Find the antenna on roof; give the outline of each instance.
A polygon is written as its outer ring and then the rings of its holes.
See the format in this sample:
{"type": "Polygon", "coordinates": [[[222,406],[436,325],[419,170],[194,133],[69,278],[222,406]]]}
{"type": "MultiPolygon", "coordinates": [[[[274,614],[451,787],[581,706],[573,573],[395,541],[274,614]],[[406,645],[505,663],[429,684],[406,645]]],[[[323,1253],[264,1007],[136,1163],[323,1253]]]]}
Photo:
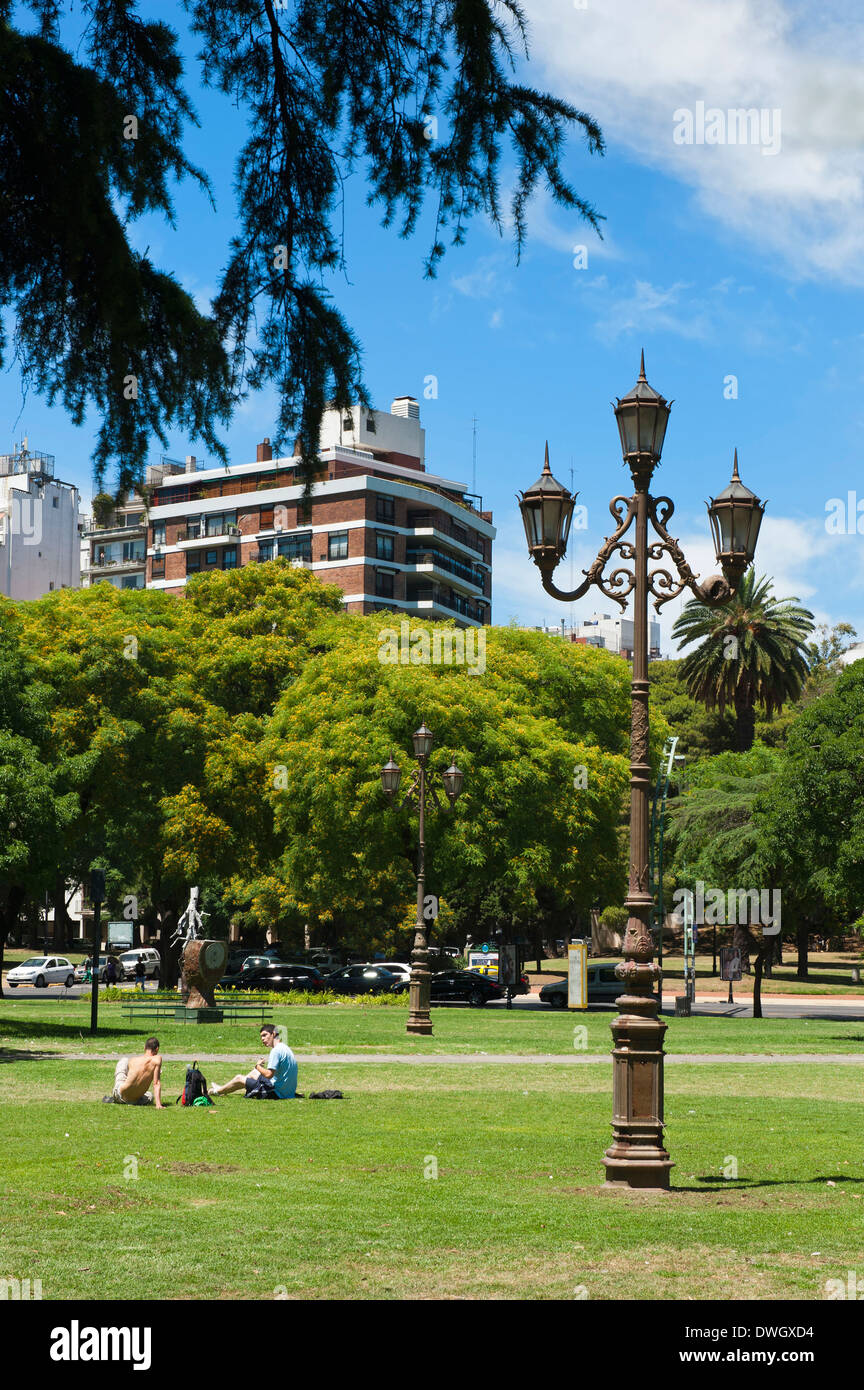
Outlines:
{"type": "Polygon", "coordinates": [[[472,495],[476,495],[476,480],[477,458],[477,428],[478,420],[475,414],[473,418],[472,439],[472,495]]]}

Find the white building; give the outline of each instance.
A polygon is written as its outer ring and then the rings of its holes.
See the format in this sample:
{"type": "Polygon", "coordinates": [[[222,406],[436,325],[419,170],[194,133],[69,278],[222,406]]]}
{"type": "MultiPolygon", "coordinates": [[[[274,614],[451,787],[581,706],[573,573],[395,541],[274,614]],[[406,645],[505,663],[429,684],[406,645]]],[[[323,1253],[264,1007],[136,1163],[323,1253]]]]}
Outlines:
{"type": "Polygon", "coordinates": [[[30,451],[26,438],[12,454],[0,455],[0,594],[15,600],[34,599],[54,590],[80,587],[80,549],[79,496],[77,488],[54,477],[54,456],[30,451]]]}
{"type": "MultiPolygon", "coordinates": [[[[632,660],[634,642],[633,619],[594,612],[591,617],[579,623],[569,624],[563,618],[557,626],[544,626],[534,630],[543,630],[575,643],[603,648],[632,660]]],[[[649,659],[655,660],[660,658],[661,631],[659,622],[649,618],[649,659]]]]}

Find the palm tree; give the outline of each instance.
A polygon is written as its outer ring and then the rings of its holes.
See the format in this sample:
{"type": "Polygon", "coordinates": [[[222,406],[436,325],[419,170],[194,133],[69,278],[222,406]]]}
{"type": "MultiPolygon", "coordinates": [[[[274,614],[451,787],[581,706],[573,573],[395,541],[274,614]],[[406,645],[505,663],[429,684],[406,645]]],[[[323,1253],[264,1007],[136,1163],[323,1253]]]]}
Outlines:
{"type": "Polygon", "coordinates": [[[799,605],[797,598],[778,600],[772,596],[773,582],[764,576],[757,579],[752,568],[744,577],[736,596],[720,608],[710,608],[695,599],[688,602],[673,628],[673,637],[680,638],[679,647],[698,640],[702,643],[684,659],[681,671],[691,696],[704,704],[708,710],[733,707],[736,719],[736,751],[746,751],[753,745],[756,705],[761,705],[769,716],[799,697],[809,668],[806,641],[814,627],[813,614],[799,605]]]}

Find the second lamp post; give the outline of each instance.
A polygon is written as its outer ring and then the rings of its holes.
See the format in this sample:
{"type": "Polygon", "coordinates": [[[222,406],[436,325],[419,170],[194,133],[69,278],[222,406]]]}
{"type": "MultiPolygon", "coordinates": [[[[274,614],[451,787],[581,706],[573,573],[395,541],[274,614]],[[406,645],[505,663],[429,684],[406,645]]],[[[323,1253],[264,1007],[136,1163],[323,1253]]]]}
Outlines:
{"type": "MultiPolygon", "coordinates": [[[[438,807],[442,806],[433,774],[427,768],[433,741],[433,733],[423,724],[412,736],[414,752],[418,764],[402,802],[403,806],[411,804],[419,810],[419,829],[417,871],[417,909],[409,991],[409,1014],[406,1032],[417,1035],[430,1035],[432,1031],[430,1012],[430,979],[427,929],[425,911],[425,818],[428,793],[438,807]]],[[[440,776],[450,807],[454,805],[462,789],[464,775],[451,758],[451,765],[440,776]]],[[[399,789],[401,771],[391,754],[389,761],[381,770],[382,787],[392,804],[399,789]]]]}

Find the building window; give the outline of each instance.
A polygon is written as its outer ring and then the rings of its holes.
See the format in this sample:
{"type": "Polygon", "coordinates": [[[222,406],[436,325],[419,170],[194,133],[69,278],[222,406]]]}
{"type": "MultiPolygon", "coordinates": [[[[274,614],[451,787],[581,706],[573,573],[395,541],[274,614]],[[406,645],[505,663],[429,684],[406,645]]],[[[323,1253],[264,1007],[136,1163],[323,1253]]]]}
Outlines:
{"type": "Polygon", "coordinates": [[[278,555],[291,559],[299,559],[311,561],[312,557],[312,532],[304,532],[289,535],[278,540],[278,555]]]}
{"type": "Polygon", "coordinates": [[[389,561],[394,561],[394,535],[387,533],[377,533],[376,538],[376,558],[380,560],[389,561]]]}
{"type": "Polygon", "coordinates": [[[395,523],[395,502],[393,498],[378,495],[376,498],[376,521],[383,522],[395,523]]]}
{"type": "Polygon", "coordinates": [[[219,563],[219,552],[215,549],[204,551],[204,567],[209,568],[217,567],[219,563]]]}
{"type": "MultiPolygon", "coordinates": [[[[154,579],[165,577],[165,556],[153,557],[151,576],[154,579]]],[[[187,573],[189,569],[188,560],[191,559],[191,553],[187,558],[187,573]]]]}
{"type": "Polygon", "coordinates": [[[272,530],[274,526],[274,507],[272,506],[261,507],[259,514],[259,530],[272,530]]]}
{"type": "Polygon", "coordinates": [[[376,597],[389,598],[394,598],[394,575],[392,572],[376,571],[376,587],[375,589],[376,597]]]}
{"type": "Polygon", "coordinates": [[[223,552],[223,569],[234,569],[237,565],[237,546],[226,546],[223,552]]]}
{"type": "Polygon", "coordinates": [[[217,536],[225,534],[229,526],[236,525],[236,511],[226,512],[226,513],[209,516],[206,517],[206,536],[217,536]]]}
{"type": "Polygon", "coordinates": [[[164,522],[162,523],[155,523],[153,527],[153,546],[163,546],[166,542],[166,527],[164,522]]]}
{"type": "Polygon", "coordinates": [[[367,431],[371,433],[376,433],[377,429],[374,415],[369,415],[367,418],[367,431]]]}
{"type": "Polygon", "coordinates": [[[335,560],[346,559],[348,556],[348,532],[342,532],[340,533],[331,533],[328,537],[328,560],[335,560]]]}
{"type": "Polygon", "coordinates": [[[52,504],[53,508],[59,508],[59,499],[56,495],[52,497],[52,504]]]}

